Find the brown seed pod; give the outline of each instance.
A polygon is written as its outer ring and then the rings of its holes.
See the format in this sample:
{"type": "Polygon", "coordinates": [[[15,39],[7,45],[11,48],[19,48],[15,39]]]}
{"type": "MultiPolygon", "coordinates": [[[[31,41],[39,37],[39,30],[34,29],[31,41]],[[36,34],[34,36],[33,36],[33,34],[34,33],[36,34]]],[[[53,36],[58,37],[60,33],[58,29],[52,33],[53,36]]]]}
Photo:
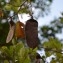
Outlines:
{"type": "Polygon", "coordinates": [[[24,24],[22,22],[18,21],[16,24],[15,31],[15,37],[24,39],[25,37],[24,28],[24,24]]]}
{"type": "Polygon", "coordinates": [[[10,28],[8,34],[6,41],[6,43],[9,43],[12,39],[14,35],[15,25],[13,21],[10,21],[10,28]]]}
{"type": "Polygon", "coordinates": [[[25,27],[26,40],[27,44],[30,48],[34,48],[38,46],[38,22],[37,21],[33,19],[28,19],[30,20],[27,20],[25,27]]]}

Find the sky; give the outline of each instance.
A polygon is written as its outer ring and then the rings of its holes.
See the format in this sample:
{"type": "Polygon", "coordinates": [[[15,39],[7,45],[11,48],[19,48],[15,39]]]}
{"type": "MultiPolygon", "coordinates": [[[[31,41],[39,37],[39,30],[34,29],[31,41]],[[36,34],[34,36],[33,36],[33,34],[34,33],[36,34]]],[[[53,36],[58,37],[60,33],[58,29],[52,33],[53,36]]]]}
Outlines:
{"type": "Polygon", "coordinates": [[[47,25],[50,24],[51,21],[55,19],[53,18],[57,18],[61,16],[61,14],[60,14],[63,10],[63,0],[53,0],[53,2],[50,7],[50,11],[52,12],[48,13],[50,14],[42,18],[41,16],[38,20],[39,24],[39,26],[47,25]]]}

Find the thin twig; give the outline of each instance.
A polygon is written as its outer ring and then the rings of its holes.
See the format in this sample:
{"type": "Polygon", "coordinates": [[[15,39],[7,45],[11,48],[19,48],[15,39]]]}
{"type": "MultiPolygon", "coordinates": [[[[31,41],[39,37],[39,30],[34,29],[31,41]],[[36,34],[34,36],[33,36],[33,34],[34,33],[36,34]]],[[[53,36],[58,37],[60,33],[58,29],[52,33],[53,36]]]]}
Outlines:
{"type": "Polygon", "coordinates": [[[14,14],[12,17],[12,18],[18,14],[24,4],[27,0],[23,1],[23,2],[19,7],[18,11],[15,13],[14,14]]]}
{"type": "Polygon", "coordinates": [[[19,11],[18,9],[17,14],[21,9],[21,8],[24,4],[26,1],[26,0],[20,5],[19,11]]]}

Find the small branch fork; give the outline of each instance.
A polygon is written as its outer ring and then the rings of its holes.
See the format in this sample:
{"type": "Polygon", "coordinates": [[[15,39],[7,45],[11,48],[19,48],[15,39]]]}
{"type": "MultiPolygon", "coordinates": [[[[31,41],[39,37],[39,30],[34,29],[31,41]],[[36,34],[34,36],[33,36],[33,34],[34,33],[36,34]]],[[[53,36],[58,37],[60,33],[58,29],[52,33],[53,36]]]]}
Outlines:
{"type": "Polygon", "coordinates": [[[17,14],[21,9],[21,8],[27,0],[25,0],[20,6],[19,11],[18,9],[17,14]]]}

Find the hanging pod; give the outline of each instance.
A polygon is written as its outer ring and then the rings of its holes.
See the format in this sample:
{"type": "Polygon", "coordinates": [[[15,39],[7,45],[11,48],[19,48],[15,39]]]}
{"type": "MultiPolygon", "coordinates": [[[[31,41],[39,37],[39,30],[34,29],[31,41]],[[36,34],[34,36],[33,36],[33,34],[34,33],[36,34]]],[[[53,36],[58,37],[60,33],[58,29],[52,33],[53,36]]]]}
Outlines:
{"type": "Polygon", "coordinates": [[[15,37],[23,39],[25,38],[24,28],[24,24],[22,22],[18,21],[16,24],[15,31],[15,37]]]}
{"type": "Polygon", "coordinates": [[[6,39],[6,43],[9,43],[12,39],[14,35],[15,25],[15,24],[12,20],[9,22],[10,28],[6,39]]]}
{"type": "Polygon", "coordinates": [[[10,23],[10,27],[6,41],[6,43],[8,43],[12,40],[13,36],[17,38],[19,38],[24,39],[25,37],[24,28],[24,24],[21,22],[19,21],[15,24],[11,19],[10,23]]]}
{"type": "Polygon", "coordinates": [[[25,27],[26,40],[27,45],[31,48],[34,48],[38,46],[38,22],[32,18],[28,20],[27,21],[25,27]]]}
{"type": "Polygon", "coordinates": [[[9,43],[12,39],[14,37],[24,39],[25,37],[24,28],[24,24],[23,23],[19,21],[15,24],[10,16],[10,20],[11,19],[9,23],[10,27],[6,40],[6,43],[9,43]]]}

